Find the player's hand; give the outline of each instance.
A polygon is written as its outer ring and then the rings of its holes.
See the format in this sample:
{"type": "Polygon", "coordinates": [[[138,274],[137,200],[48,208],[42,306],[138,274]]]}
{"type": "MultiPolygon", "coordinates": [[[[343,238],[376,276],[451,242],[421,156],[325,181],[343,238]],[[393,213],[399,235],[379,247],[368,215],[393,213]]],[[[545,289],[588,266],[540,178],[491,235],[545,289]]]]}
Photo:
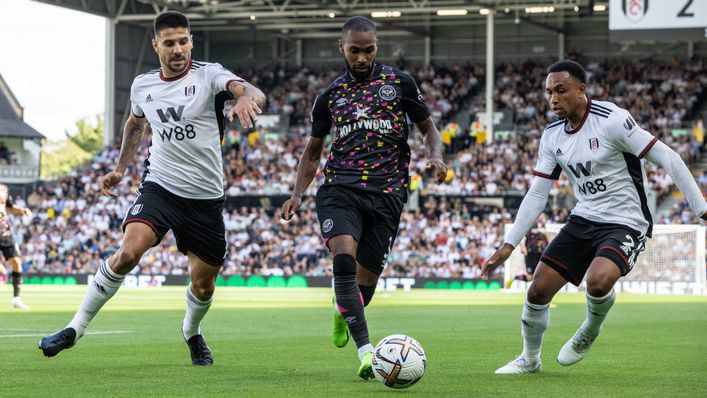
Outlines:
{"type": "Polygon", "coordinates": [[[116,198],[118,195],[112,192],[111,189],[118,184],[119,184],[123,177],[123,174],[116,171],[112,171],[101,178],[99,182],[100,189],[101,189],[101,194],[116,198]]]}
{"type": "Polygon", "coordinates": [[[229,121],[233,121],[234,116],[237,116],[243,128],[248,129],[253,127],[255,122],[257,119],[257,115],[262,113],[254,98],[249,96],[240,96],[237,101],[235,106],[226,114],[229,121]]]}
{"type": "Polygon", "coordinates": [[[440,158],[434,158],[427,161],[426,166],[427,169],[434,169],[436,183],[440,184],[444,182],[447,176],[448,167],[446,165],[440,158]]]}
{"type": "Polygon", "coordinates": [[[482,279],[486,281],[492,271],[507,260],[513,252],[514,248],[511,244],[504,243],[500,249],[494,253],[488,261],[484,264],[482,274],[482,279]]]}
{"type": "Polygon", "coordinates": [[[23,216],[32,216],[32,214],[33,214],[29,208],[23,208],[22,213],[23,216]]]}
{"type": "Polygon", "coordinates": [[[300,206],[301,202],[301,198],[297,197],[292,197],[283,204],[281,208],[281,216],[283,220],[288,221],[292,218],[296,209],[300,206]]]}

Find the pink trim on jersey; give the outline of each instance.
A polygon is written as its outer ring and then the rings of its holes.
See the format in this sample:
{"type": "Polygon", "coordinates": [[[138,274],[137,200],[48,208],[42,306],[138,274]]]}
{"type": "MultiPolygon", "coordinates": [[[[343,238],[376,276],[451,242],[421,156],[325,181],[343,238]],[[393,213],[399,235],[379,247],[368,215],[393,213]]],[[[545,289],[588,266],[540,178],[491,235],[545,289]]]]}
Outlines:
{"type": "Polygon", "coordinates": [[[160,238],[160,235],[157,229],[154,225],[153,223],[148,220],[140,218],[129,218],[122,223],[123,231],[125,231],[126,226],[130,223],[134,222],[138,222],[146,225],[150,227],[158,238],[160,238]]]}
{"type": "Polygon", "coordinates": [[[245,82],[245,80],[241,79],[232,79],[228,81],[227,82],[225,85],[225,90],[228,91],[229,91],[229,87],[231,83],[236,82],[245,82]]]}
{"type": "MultiPolygon", "coordinates": [[[[583,118],[582,118],[580,123],[575,129],[569,130],[569,131],[563,128],[563,131],[567,134],[574,134],[578,132],[583,126],[585,122],[587,119],[590,109],[591,103],[591,99],[588,99],[587,104],[583,118]]],[[[568,123],[569,125],[569,120],[568,123]]]]}
{"type": "Polygon", "coordinates": [[[532,173],[533,175],[544,178],[554,180],[556,180],[550,175],[539,172],[535,170],[533,170],[532,173]]]}
{"type": "Polygon", "coordinates": [[[617,253],[623,260],[626,264],[627,266],[628,264],[628,260],[627,258],[621,251],[614,247],[610,246],[607,245],[600,248],[596,251],[598,252],[604,249],[608,249],[617,253]]]}
{"type": "Polygon", "coordinates": [[[652,148],[657,141],[658,140],[657,137],[653,137],[653,138],[649,143],[643,150],[639,155],[638,158],[641,159],[646,155],[648,151],[652,148]]]}
{"type": "Polygon", "coordinates": [[[167,82],[170,82],[178,80],[186,76],[191,69],[192,64],[192,60],[190,60],[189,63],[185,69],[182,73],[176,76],[168,78],[164,76],[161,68],[160,67],[159,75],[160,79],[167,82]]]}

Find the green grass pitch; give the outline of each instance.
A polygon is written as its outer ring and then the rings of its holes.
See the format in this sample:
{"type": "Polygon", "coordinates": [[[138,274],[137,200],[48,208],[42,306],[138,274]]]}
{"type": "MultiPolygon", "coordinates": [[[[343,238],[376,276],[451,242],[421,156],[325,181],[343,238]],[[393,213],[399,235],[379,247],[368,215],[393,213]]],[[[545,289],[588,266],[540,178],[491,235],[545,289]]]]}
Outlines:
{"type": "Polygon", "coordinates": [[[328,397],[399,396],[442,397],[707,397],[707,296],[645,296],[620,294],[599,338],[586,358],[572,367],[562,367],[554,359],[563,343],[571,336],[584,318],[585,304],[582,294],[559,294],[544,341],[542,373],[531,375],[499,376],[492,373],[521,351],[520,316],[523,295],[494,292],[421,290],[406,292],[378,292],[366,312],[373,343],[388,334],[405,333],[419,340],[427,352],[429,366],[423,379],[408,390],[392,391],[376,381],[363,381],[356,378],[357,361],[353,341],[345,349],[335,349],[330,340],[331,293],[330,289],[217,288],[213,307],[203,323],[204,333],[214,353],[215,366],[208,368],[191,367],[188,351],[179,331],[184,309],[184,286],[147,289],[122,289],[94,320],[87,335],[74,347],[53,358],[44,358],[36,347],[41,335],[65,326],[83,297],[85,286],[24,286],[22,295],[32,311],[22,312],[10,309],[11,288],[0,288],[0,397],[328,397]]]}

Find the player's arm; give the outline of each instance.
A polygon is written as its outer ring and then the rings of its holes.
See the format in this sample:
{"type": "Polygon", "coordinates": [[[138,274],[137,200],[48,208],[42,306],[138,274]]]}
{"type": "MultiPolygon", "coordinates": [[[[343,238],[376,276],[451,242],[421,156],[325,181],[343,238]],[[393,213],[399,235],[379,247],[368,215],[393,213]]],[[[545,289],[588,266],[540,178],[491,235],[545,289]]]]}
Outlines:
{"type": "Polygon", "coordinates": [[[144,116],[140,117],[135,114],[136,110],[142,115],[141,111],[134,107],[124,126],[122,142],[119,157],[118,164],[115,169],[102,178],[100,182],[101,193],[115,198],[117,195],[112,192],[111,188],[118,184],[122,179],[127,168],[134,160],[135,155],[139,146],[141,138],[147,124],[147,120],[144,116]]]}
{"type": "Polygon", "coordinates": [[[509,234],[501,248],[496,251],[484,265],[481,278],[487,279],[492,271],[506,261],[533,225],[537,218],[546,206],[550,191],[555,180],[559,179],[561,171],[560,167],[557,163],[552,146],[549,142],[551,134],[546,131],[541,137],[537,162],[533,173],[535,177],[520,206],[513,225],[509,234]]]}
{"type": "Polygon", "coordinates": [[[444,182],[447,174],[447,166],[443,161],[441,149],[442,143],[441,135],[434,123],[432,119],[421,92],[414,79],[408,74],[403,72],[399,72],[400,83],[401,87],[401,102],[403,109],[413,123],[417,126],[424,138],[425,154],[427,161],[426,167],[434,169],[436,182],[440,183],[444,182]]]}
{"type": "Polygon", "coordinates": [[[680,191],[685,195],[692,210],[702,219],[707,220],[707,205],[700,190],[691,173],[679,155],[672,149],[660,141],[656,141],[645,155],[645,158],[651,162],[665,169],[668,174],[680,191]]]}
{"type": "Polygon", "coordinates": [[[311,184],[317,172],[322,154],[324,145],[324,138],[311,136],[300,159],[297,171],[295,185],[291,197],[283,204],[281,217],[285,220],[290,220],[301,203],[302,197],[305,191],[311,184]]]}
{"type": "Polygon", "coordinates": [[[426,168],[433,168],[435,172],[435,181],[438,183],[443,183],[447,175],[447,167],[443,160],[441,150],[441,135],[430,116],[424,120],[415,124],[423,135],[426,155],[428,160],[426,164],[426,168]]]}
{"type": "Polygon", "coordinates": [[[312,125],[312,129],[311,136],[303,152],[298,165],[297,174],[294,188],[291,197],[282,205],[282,209],[281,217],[285,220],[290,220],[294,213],[301,203],[302,196],[307,188],[312,182],[317,172],[323,151],[325,137],[329,134],[332,124],[331,112],[328,107],[329,93],[326,92],[319,95],[316,99],[311,113],[312,125]]]}
{"type": "Polygon", "coordinates": [[[7,201],[6,204],[6,211],[10,214],[14,215],[15,216],[26,216],[24,215],[31,216],[32,212],[27,208],[19,206],[13,203],[9,196],[7,201]]]}
{"type": "Polygon", "coordinates": [[[501,248],[493,254],[490,258],[484,265],[482,273],[482,278],[486,280],[491,272],[506,261],[533,225],[533,224],[545,207],[554,181],[552,179],[541,177],[535,177],[528,192],[522,201],[510,232],[501,248]]]}
{"type": "Polygon", "coordinates": [[[640,159],[644,157],[652,163],[664,168],[678,188],[687,198],[691,208],[701,219],[707,219],[707,206],[701,192],[689,170],[678,154],[647,131],[640,127],[626,110],[620,108],[611,114],[608,124],[608,132],[617,147],[636,156],[640,159]]]}
{"type": "Polygon", "coordinates": [[[266,100],[265,94],[260,90],[248,82],[241,80],[232,80],[227,86],[228,91],[233,95],[236,100],[236,104],[226,115],[230,122],[237,116],[241,124],[245,128],[252,128],[257,120],[257,115],[262,113],[262,107],[264,107],[266,100]]]}

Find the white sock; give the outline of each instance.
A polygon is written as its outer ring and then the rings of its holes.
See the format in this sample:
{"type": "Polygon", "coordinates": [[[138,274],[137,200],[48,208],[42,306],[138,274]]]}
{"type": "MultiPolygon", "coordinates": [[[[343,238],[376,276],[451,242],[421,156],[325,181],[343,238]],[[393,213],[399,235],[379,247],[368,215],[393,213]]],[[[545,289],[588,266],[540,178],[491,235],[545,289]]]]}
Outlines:
{"type": "Polygon", "coordinates": [[[375,350],[374,349],[373,345],[369,343],[364,345],[359,348],[358,349],[358,354],[359,360],[360,360],[365,352],[372,352],[375,350]]]}
{"type": "Polygon", "coordinates": [[[608,313],[615,301],[616,295],[614,290],[612,289],[608,294],[602,297],[594,297],[586,293],[587,305],[586,319],[581,326],[581,328],[586,334],[595,335],[599,333],[602,324],[608,313]]]}
{"type": "Polygon", "coordinates": [[[205,301],[199,300],[194,294],[190,284],[187,289],[186,298],[187,308],[185,317],[182,325],[182,329],[184,337],[187,340],[197,334],[201,334],[200,323],[208,311],[212,302],[212,297],[205,301]]]}
{"type": "Polygon", "coordinates": [[[76,339],[78,340],[84,333],[88,325],[105,303],[112,298],[122,284],[125,276],[117,274],[111,270],[106,261],[103,261],[96,273],[92,282],[88,287],[85,297],[74,317],[67,326],[75,329],[77,334],[76,339]]]}
{"type": "Polygon", "coordinates": [[[528,362],[537,363],[540,359],[541,345],[544,332],[548,327],[550,315],[549,310],[549,303],[544,305],[540,305],[529,303],[526,298],[521,317],[522,325],[521,329],[524,343],[523,352],[523,356],[528,362]]]}

